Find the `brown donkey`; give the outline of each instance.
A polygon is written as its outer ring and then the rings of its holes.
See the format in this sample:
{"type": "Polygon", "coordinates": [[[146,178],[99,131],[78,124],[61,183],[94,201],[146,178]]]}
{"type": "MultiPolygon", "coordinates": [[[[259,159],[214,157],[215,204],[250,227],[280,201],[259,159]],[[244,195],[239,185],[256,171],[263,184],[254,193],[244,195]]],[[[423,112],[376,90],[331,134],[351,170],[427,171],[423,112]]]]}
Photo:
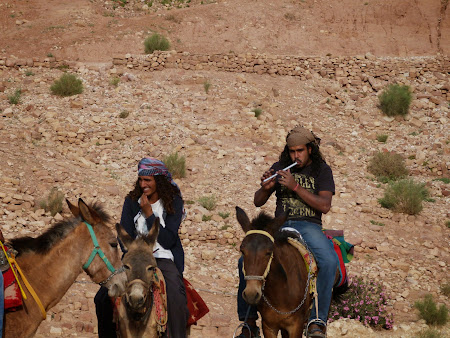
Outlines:
{"type": "Polygon", "coordinates": [[[47,311],[58,303],[79,275],[84,270],[94,282],[110,287],[113,283],[124,284],[119,280],[125,277],[120,272],[121,263],[116,236],[107,224],[109,218],[103,210],[97,205],[89,206],[80,199],[77,207],[68,203],[76,217],[62,221],[54,225],[47,231],[36,238],[24,237],[10,240],[7,244],[15,249],[18,253],[15,259],[19,267],[35,292],[42,306],[41,308],[25,286],[23,279],[19,277],[27,298],[23,300],[23,306],[14,312],[7,312],[5,316],[4,329],[4,336],[13,338],[32,337],[45,317],[47,311]]]}
{"type": "Polygon", "coordinates": [[[302,336],[305,322],[308,318],[312,299],[308,289],[311,280],[302,256],[297,249],[288,242],[287,235],[282,232],[275,235],[286,220],[286,215],[273,218],[264,213],[260,213],[252,222],[241,208],[236,207],[237,219],[246,235],[241,244],[240,249],[243,256],[243,270],[246,281],[246,287],[243,292],[243,296],[246,302],[257,307],[262,319],[262,327],[265,338],[276,338],[280,330],[283,337],[297,338],[302,336]]]}
{"type": "Polygon", "coordinates": [[[161,283],[164,279],[161,272],[157,268],[157,263],[153,253],[153,248],[158,236],[159,230],[159,218],[156,218],[155,222],[147,235],[141,236],[134,239],[129,236],[120,224],[116,224],[116,229],[120,240],[127,251],[122,260],[126,272],[127,278],[126,289],[119,302],[116,301],[118,316],[119,335],[121,338],[130,337],[152,338],[160,336],[160,332],[167,320],[166,303],[164,296],[160,297],[162,303],[160,313],[163,320],[157,318],[155,302],[155,298],[160,296],[154,294],[154,288],[157,287],[165,291],[165,286],[161,287],[161,283]]]}

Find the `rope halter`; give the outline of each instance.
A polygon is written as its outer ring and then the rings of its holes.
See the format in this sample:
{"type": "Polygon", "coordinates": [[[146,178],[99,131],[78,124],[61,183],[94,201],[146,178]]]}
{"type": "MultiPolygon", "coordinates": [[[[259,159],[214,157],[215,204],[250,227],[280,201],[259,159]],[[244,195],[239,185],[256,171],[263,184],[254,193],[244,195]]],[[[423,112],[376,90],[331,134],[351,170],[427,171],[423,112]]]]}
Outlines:
{"type": "Polygon", "coordinates": [[[104,262],[111,274],[108,278],[98,284],[102,286],[111,280],[113,276],[124,271],[124,266],[116,270],[112,265],[100,247],[97,239],[93,229],[91,225],[85,221],[84,221],[89,231],[94,247],[88,260],[83,266],[82,268],[86,271],[94,259],[97,254],[104,262]]]}

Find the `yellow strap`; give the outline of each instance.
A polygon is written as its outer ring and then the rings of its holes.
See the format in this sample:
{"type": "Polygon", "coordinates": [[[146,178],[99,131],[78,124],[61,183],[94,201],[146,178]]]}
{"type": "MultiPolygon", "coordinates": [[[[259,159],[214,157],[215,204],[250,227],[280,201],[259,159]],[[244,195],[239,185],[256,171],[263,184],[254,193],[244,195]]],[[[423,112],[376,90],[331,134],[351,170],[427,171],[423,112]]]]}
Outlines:
{"type": "Polygon", "coordinates": [[[15,272],[15,271],[14,267],[17,269],[26,287],[36,302],[41,311],[43,319],[45,320],[46,318],[46,311],[43,306],[39,298],[34,290],[26,278],[16,261],[14,257],[10,259],[6,253],[6,251],[3,245],[0,240],[0,244],[10,265],[15,277],[21,291],[23,297],[26,301],[27,298],[21,286],[18,278],[15,272]]]}
{"type": "Polygon", "coordinates": [[[274,239],[271,234],[266,231],[260,230],[251,230],[247,232],[246,235],[247,236],[251,234],[261,234],[267,237],[274,243],[274,239]]]}
{"type": "Polygon", "coordinates": [[[15,277],[15,279],[17,282],[23,298],[26,300],[27,298],[25,293],[22,288],[16,273],[14,268],[12,264],[12,262],[9,258],[8,253],[7,255],[6,250],[2,242],[0,240],[0,244],[2,248],[2,249],[10,267],[15,277]]]}

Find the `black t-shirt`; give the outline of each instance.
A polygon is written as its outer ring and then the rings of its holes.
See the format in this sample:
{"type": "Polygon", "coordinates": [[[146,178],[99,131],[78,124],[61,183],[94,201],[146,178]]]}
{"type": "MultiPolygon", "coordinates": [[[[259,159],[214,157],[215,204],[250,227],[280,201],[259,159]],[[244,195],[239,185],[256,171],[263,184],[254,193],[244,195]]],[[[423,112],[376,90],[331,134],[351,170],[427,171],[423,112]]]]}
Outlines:
{"type": "MultiPolygon", "coordinates": [[[[275,189],[277,198],[275,216],[282,214],[285,210],[289,212],[288,216],[288,220],[304,220],[322,225],[321,219],[322,213],[306,204],[295,192],[277,182],[279,177],[277,175],[275,189]]],[[[291,168],[290,170],[295,180],[300,186],[317,195],[319,191],[329,191],[335,194],[335,186],[331,168],[325,162],[321,162],[320,168],[319,172],[314,175],[310,174],[313,166],[309,165],[303,168],[291,168]]],[[[279,162],[275,162],[271,167],[275,172],[279,170],[283,169],[279,162]]]]}

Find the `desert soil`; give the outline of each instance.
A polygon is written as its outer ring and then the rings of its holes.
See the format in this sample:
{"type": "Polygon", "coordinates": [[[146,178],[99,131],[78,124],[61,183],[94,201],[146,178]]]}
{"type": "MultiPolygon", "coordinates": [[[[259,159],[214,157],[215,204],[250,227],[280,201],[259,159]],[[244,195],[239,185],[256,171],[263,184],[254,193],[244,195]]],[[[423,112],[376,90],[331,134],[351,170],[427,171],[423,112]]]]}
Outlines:
{"type": "MultiPolygon", "coordinates": [[[[377,107],[377,91],[370,90],[358,101],[352,102],[340,87],[341,99],[331,98],[325,88],[338,85],[335,80],[316,76],[304,81],[294,77],[172,69],[154,72],[118,71],[112,64],[113,55],[143,55],[143,40],[155,30],[167,36],[175,50],[200,54],[241,53],[264,53],[269,55],[334,56],[370,55],[377,58],[396,57],[407,59],[412,57],[448,55],[450,48],[450,12],[445,1],[339,1],[305,0],[193,1],[179,6],[146,5],[145,1],[130,1],[122,8],[119,1],[3,0],[0,5],[0,56],[11,59],[55,57],[60,60],[75,61],[72,71],[84,81],[84,93],[73,97],[60,98],[50,94],[49,87],[63,72],[57,69],[0,67],[0,149],[4,160],[0,162],[0,225],[6,238],[27,235],[37,236],[69,212],[66,208],[54,217],[39,208],[39,201],[55,186],[70,200],[101,201],[115,218],[119,219],[123,199],[135,181],[137,161],[144,156],[162,157],[176,151],[186,158],[187,176],[177,180],[187,203],[188,216],[181,229],[186,258],[185,276],[197,288],[211,310],[191,331],[191,337],[230,337],[239,323],[236,316],[237,264],[242,231],[234,217],[236,204],[254,216],[260,211],[252,205],[253,193],[259,188],[259,176],[278,158],[286,132],[298,124],[307,126],[322,138],[322,150],[334,173],[336,189],[332,210],[324,218],[325,227],[345,230],[346,240],[356,245],[356,258],[347,266],[349,274],[380,282],[390,296],[389,309],[394,315],[395,327],[389,331],[374,331],[354,321],[341,320],[330,325],[329,336],[366,337],[412,337],[427,326],[418,317],[413,303],[430,292],[436,301],[449,307],[450,301],[439,288],[449,281],[449,185],[442,177],[449,178],[450,163],[448,101],[434,104],[426,98],[413,100],[410,113],[405,119],[385,118],[377,107]],[[383,194],[385,185],[378,182],[367,172],[367,164],[375,152],[387,150],[403,154],[413,179],[427,185],[431,198],[418,216],[400,214],[381,208],[377,201],[383,194]],[[217,207],[210,212],[199,205],[199,197],[216,196],[217,207]],[[8,98],[19,87],[23,91],[19,105],[10,104],[8,98]],[[121,78],[117,88],[109,83],[114,74],[121,78]],[[387,143],[377,142],[376,135],[388,134],[387,143]],[[253,108],[262,108],[261,117],[254,118],[253,108]],[[205,80],[212,84],[207,94],[204,88],[205,80]]],[[[97,331],[93,298],[98,287],[83,273],[59,304],[50,310],[48,318],[41,325],[35,337],[95,337],[97,331]]],[[[427,74],[406,84],[431,92],[448,85],[449,69],[438,74],[427,74]]],[[[273,197],[262,210],[272,214],[276,204],[273,197]]],[[[449,326],[442,329],[442,337],[449,334],[449,326]]]]}

